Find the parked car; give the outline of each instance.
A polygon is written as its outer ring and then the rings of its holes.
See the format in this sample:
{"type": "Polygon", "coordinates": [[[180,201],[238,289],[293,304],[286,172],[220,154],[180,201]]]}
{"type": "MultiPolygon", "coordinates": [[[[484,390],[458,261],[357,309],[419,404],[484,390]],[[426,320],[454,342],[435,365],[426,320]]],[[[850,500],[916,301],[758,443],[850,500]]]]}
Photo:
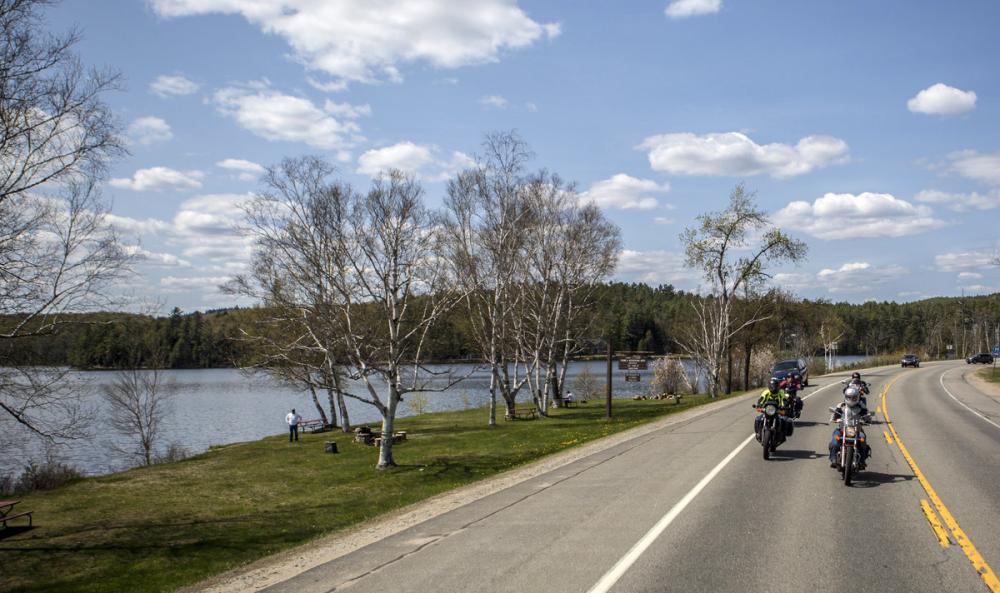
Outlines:
{"type": "Polygon", "coordinates": [[[993,356],[989,353],[983,353],[974,354],[966,358],[966,362],[969,364],[992,364],[994,360],[993,356]]]}
{"type": "Polygon", "coordinates": [[[901,362],[901,367],[906,368],[904,367],[910,366],[918,368],[920,363],[919,359],[916,355],[912,354],[907,354],[902,357],[901,362]]]}
{"type": "Polygon", "coordinates": [[[799,358],[781,361],[775,364],[772,369],[772,377],[780,381],[793,372],[797,372],[801,375],[803,386],[809,386],[808,375],[808,368],[804,359],[799,358]]]}

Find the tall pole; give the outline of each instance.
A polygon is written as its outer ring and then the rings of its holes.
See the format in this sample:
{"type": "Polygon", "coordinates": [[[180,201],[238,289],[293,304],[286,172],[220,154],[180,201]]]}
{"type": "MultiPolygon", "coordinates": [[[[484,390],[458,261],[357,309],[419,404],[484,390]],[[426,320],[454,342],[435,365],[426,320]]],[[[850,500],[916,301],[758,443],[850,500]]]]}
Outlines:
{"type": "Polygon", "coordinates": [[[612,417],[612,370],[613,348],[611,336],[610,338],[609,336],[607,346],[607,358],[606,381],[606,419],[610,420],[612,417]]]}

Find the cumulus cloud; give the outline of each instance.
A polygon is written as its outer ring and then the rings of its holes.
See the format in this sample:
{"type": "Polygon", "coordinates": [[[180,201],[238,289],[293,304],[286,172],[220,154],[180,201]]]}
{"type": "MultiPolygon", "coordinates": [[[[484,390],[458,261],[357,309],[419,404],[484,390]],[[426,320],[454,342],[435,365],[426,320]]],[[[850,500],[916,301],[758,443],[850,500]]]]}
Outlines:
{"type": "Polygon", "coordinates": [[[620,172],[610,178],[596,182],[591,186],[589,190],[581,194],[580,199],[585,202],[591,202],[602,208],[635,209],[651,209],[658,207],[658,200],[652,195],[667,193],[671,186],[667,183],[660,184],[652,180],[636,178],[620,172]]]}
{"type": "Polygon", "coordinates": [[[926,206],[916,205],[888,194],[865,192],[857,195],[828,193],[812,202],[794,201],[774,214],[773,221],[780,226],[801,231],[822,239],[849,239],[861,237],[897,237],[915,234],[944,226],[945,222],[934,217],[931,209],[926,206]]]}
{"type": "Polygon", "coordinates": [[[257,0],[152,0],[153,10],[162,17],[177,17],[218,13],[240,15],[266,33],[278,35],[290,45],[295,56],[310,69],[328,74],[336,81],[353,81],[368,83],[384,80],[401,81],[400,65],[423,61],[437,67],[452,68],[473,64],[497,62],[503,50],[525,48],[541,40],[558,36],[561,29],[558,23],[543,24],[533,20],[512,0],[467,0],[458,11],[454,3],[446,0],[347,0],[335,2],[318,2],[314,0],[279,0],[268,2],[257,0]]]}
{"type": "Polygon", "coordinates": [[[130,235],[141,235],[164,233],[170,230],[171,226],[168,222],[153,218],[139,219],[107,213],[105,217],[106,222],[117,231],[130,235]]]}
{"type": "Polygon", "coordinates": [[[816,277],[819,284],[827,289],[831,293],[852,293],[868,291],[874,286],[896,281],[910,273],[907,269],[899,265],[875,266],[867,262],[848,262],[837,268],[826,268],[817,273],[816,277]]]}
{"type": "Polygon", "coordinates": [[[976,280],[980,280],[984,277],[982,273],[968,272],[962,272],[958,274],[958,279],[963,281],[976,280]]]}
{"type": "Polygon", "coordinates": [[[1000,207],[1000,190],[995,190],[983,195],[977,192],[967,193],[951,193],[935,190],[923,190],[913,198],[920,202],[944,204],[954,211],[961,212],[973,210],[990,210],[1000,207]]]}
{"type": "Polygon", "coordinates": [[[665,14],[669,17],[675,19],[708,14],[716,13],[721,10],[722,0],[672,0],[665,9],[665,14]]]}
{"type": "Polygon", "coordinates": [[[479,102],[484,108],[505,109],[508,105],[508,100],[502,96],[498,95],[488,95],[480,98],[479,102]]]}
{"type": "Polygon", "coordinates": [[[128,128],[128,135],[135,142],[142,145],[149,145],[154,143],[167,141],[174,138],[170,127],[166,121],[158,117],[153,116],[139,117],[131,123],[128,128]]]}
{"type": "Polygon", "coordinates": [[[358,159],[358,173],[373,177],[391,169],[397,169],[429,181],[441,181],[451,177],[458,172],[474,165],[473,159],[461,151],[454,151],[449,158],[439,157],[439,151],[435,146],[416,144],[407,140],[390,146],[366,151],[358,159]]]}
{"type": "Polygon", "coordinates": [[[842,139],[826,136],[810,136],[803,138],[795,145],[776,143],[760,145],[741,132],[698,134],[689,133],[674,133],[657,135],[646,138],[638,148],[648,151],[648,159],[653,170],[682,175],[727,176],[747,176],[766,174],[776,178],[785,178],[808,173],[815,169],[846,162],[848,158],[848,145],[842,139]]]}
{"type": "Polygon", "coordinates": [[[202,172],[197,170],[187,171],[179,171],[166,167],[159,166],[138,170],[134,173],[132,178],[112,178],[109,183],[114,187],[129,189],[136,191],[175,191],[197,189],[202,185],[200,180],[203,176],[202,172]]]}
{"type": "Polygon", "coordinates": [[[951,162],[951,170],[964,177],[991,184],[1000,184],[1000,152],[988,154],[981,154],[974,150],[957,151],[949,155],[951,162]]]}
{"type": "Polygon", "coordinates": [[[125,252],[138,260],[143,264],[160,267],[191,267],[191,263],[170,253],[154,252],[134,245],[125,247],[125,252]]]}
{"type": "Polygon", "coordinates": [[[199,85],[181,75],[159,75],[149,86],[150,91],[159,96],[165,98],[172,96],[181,96],[195,93],[198,89],[199,85]]]}
{"type": "Polygon", "coordinates": [[[934,257],[934,267],[937,271],[946,272],[961,272],[965,271],[989,269],[992,264],[993,252],[986,250],[970,250],[959,252],[951,252],[938,255],[934,257]]]}
{"type": "Polygon", "coordinates": [[[359,137],[360,128],[353,120],[362,115],[371,114],[368,106],[350,106],[329,101],[321,108],[307,98],[284,94],[271,88],[267,82],[256,82],[245,85],[222,88],[213,94],[212,100],[220,113],[233,119],[243,128],[258,136],[270,140],[302,142],[319,149],[342,149],[350,147],[359,137]]]}
{"type": "Polygon", "coordinates": [[[248,160],[242,159],[228,158],[216,163],[216,166],[236,173],[239,179],[245,181],[253,181],[257,179],[264,173],[265,169],[262,165],[248,160]]]}
{"type": "Polygon", "coordinates": [[[159,282],[162,292],[174,293],[181,292],[185,292],[197,290],[214,289],[229,281],[231,277],[225,276],[201,277],[189,277],[163,276],[159,282]]]}
{"type": "Polygon", "coordinates": [[[697,280],[697,274],[685,266],[685,258],[683,253],[659,250],[649,251],[640,251],[624,249],[619,254],[618,263],[615,274],[618,279],[629,282],[640,282],[652,285],[664,284],[683,285],[693,285],[697,280]]]}
{"type": "Polygon", "coordinates": [[[907,106],[910,111],[916,113],[943,115],[955,115],[965,113],[972,110],[975,106],[977,99],[976,93],[972,91],[964,91],[941,83],[937,83],[921,91],[907,102],[907,106]]]}

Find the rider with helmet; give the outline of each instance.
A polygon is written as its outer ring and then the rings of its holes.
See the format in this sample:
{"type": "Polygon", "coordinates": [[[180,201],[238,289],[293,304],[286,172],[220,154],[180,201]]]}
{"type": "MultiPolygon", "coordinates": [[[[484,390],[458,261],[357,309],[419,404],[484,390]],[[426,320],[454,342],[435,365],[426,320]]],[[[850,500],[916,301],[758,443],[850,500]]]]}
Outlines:
{"type": "Polygon", "coordinates": [[[797,395],[798,391],[803,389],[803,384],[801,374],[796,371],[786,376],[779,384],[780,388],[785,391],[788,397],[791,410],[791,415],[794,419],[800,417],[803,406],[802,398],[797,395]]]}
{"type": "MultiPolygon", "coordinates": [[[[852,408],[865,419],[870,414],[862,398],[860,389],[851,384],[844,391],[844,400],[835,408],[830,420],[832,422],[839,422],[846,408],[852,408]]],[[[841,430],[839,425],[833,432],[829,447],[831,467],[837,467],[837,458],[840,452],[840,436],[841,430]]],[[[859,469],[865,469],[867,459],[870,453],[870,448],[864,441],[865,436],[862,430],[861,435],[862,439],[858,446],[858,451],[862,457],[859,469]]]]}
{"type": "MultiPolygon", "coordinates": [[[[757,409],[761,407],[768,401],[773,401],[777,402],[779,409],[787,409],[789,403],[787,395],[781,387],[778,379],[772,378],[769,383],[768,388],[762,392],[756,405],[757,409]]],[[[792,422],[784,417],[778,417],[783,427],[785,435],[790,436],[793,432],[794,428],[792,422]]],[[[759,414],[755,420],[755,432],[759,435],[761,431],[761,426],[763,422],[763,414],[759,414]]]]}
{"type": "MultiPolygon", "coordinates": [[[[867,396],[870,391],[869,383],[862,380],[860,373],[855,371],[853,372],[850,380],[848,383],[848,387],[854,386],[860,393],[860,398],[863,405],[867,407],[867,396]]],[[[847,387],[843,390],[846,392],[847,387]]]]}

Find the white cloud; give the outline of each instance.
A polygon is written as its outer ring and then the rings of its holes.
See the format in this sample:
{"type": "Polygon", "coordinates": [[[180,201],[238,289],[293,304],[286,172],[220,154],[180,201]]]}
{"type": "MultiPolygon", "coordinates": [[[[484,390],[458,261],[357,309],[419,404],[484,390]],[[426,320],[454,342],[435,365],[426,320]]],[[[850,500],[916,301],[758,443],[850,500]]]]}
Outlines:
{"type": "Polygon", "coordinates": [[[685,266],[685,258],[683,253],[658,250],[645,252],[625,249],[620,252],[615,276],[620,280],[632,282],[640,282],[652,285],[664,284],[681,285],[692,285],[697,279],[697,274],[685,266]]]}
{"type": "Polygon", "coordinates": [[[151,265],[161,267],[191,267],[191,263],[172,254],[159,252],[153,252],[137,246],[127,246],[125,249],[126,253],[136,258],[141,262],[147,265],[151,265]]]}
{"type": "Polygon", "coordinates": [[[248,160],[229,158],[215,163],[218,167],[238,173],[238,179],[245,181],[253,181],[259,178],[264,173],[265,168],[259,164],[248,160]]]}
{"type": "Polygon", "coordinates": [[[676,133],[656,135],[647,138],[637,147],[648,151],[648,159],[653,170],[683,175],[728,176],[747,176],[765,174],[778,178],[784,178],[805,174],[815,169],[846,162],[848,157],[848,145],[842,139],[826,136],[810,136],[803,138],[794,146],[777,143],[761,145],[756,143],[743,133],[731,132],[698,135],[691,133],[676,133]]]}
{"type": "Polygon", "coordinates": [[[349,106],[328,101],[322,109],[307,98],[284,94],[271,88],[266,82],[256,82],[243,86],[223,88],[215,92],[212,99],[220,113],[234,119],[241,127],[267,140],[293,141],[302,142],[320,149],[342,149],[350,147],[359,137],[360,127],[352,119],[371,112],[368,106],[349,106]]]}
{"type": "Polygon", "coordinates": [[[671,188],[668,183],[658,183],[652,180],[635,178],[623,173],[619,173],[608,179],[595,182],[588,191],[580,195],[581,200],[585,202],[592,202],[602,208],[635,209],[651,209],[658,206],[658,200],[650,194],[660,194],[668,192],[671,188]]]}
{"type": "Polygon", "coordinates": [[[498,95],[488,95],[480,98],[479,102],[484,108],[505,109],[508,105],[508,100],[502,96],[498,95]]]}
{"type": "Polygon", "coordinates": [[[132,178],[115,178],[110,180],[110,184],[115,187],[129,189],[136,191],[173,191],[197,189],[202,185],[200,180],[203,176],[203,172],[195,170],[182,172],[166,167],[157,166],[138,170],[134,173],[132,178]]]}
{"type": "Polygon", "coordinates": [[[944,226],[945,222],[935,218],[929,207],[912,204],[889,194],[865,192],[857,195],[828,193],[812,202],[794,201],[774,214],[773,221],[780,226],[801,231],[822,239],[851,239],[861,237],[897,237],[919,233],[944,226]]]}
{"type": "Polygon", "coordinates": [[[225,276],[201,277],[189,277],[165,276],[160,279],[159,283],[163,292],[184,292],[197,290],[216,289],[221,285],[229,281],[231,277],[225,276]]]}
{"type": "Polygon", "coordinates": [[[943,115],[955,115],[971,111],[975,106],[977,99],[976,93],[972,91],[964,91],[941,83],[937,83],[921,91],[907,102],[907,106],[910,111],[916,113],[943,115]]]}
{"type": "Polygon", "coordinates": [[[720,11],[722,4],[722,0],[672,0],[665,9],[665,13],[668,17],[676,19],[700,15],[716,13],[720,11]]]}
{"type": "Polygon", "coordinates": [[[422,145],[404,141],[390,146],[366,151],[358,159],[358,173],[373,177],[391,169],[397,169],[430,181],[441,181],[449,178],[458,172],[474,165],[473,159],[464,153],[455,150],[449,159],[438,157],[438,149],[431,145],[422,145]]]}
{"type": "Polygon", "coordinates": [[[239,231],[238,226],[244,219],[243,205],[253,197],[249,194],[204,194],[185,200],[180,206],[172,221],[170,243],[181,247],[183,256],[199,261],[199,267],[205,263],[238,262],[248,261],[252,251],[253,238],[239,231]]]}
{"type": "Polygon", "coordinates": [[[982,273],[968,272],[962,272],[958,274],[958,280],[980,280],[984,277],[982,273]]]}
{"type": "Polygon", "coordinates": [[[346,90],[348,86],[348,82],[344,80],[321,82],[312,77],[307,77],[306,80],[309,85],[322,92],[329,93],[340,92],[346,90]]]}
{"type": "Polygon", "coordinates": [[[654,217],[653,221],[657,224],[666,225],[673,224],[674,220],[670,218],[666,217],[654,217]]]}
{"type": "Polygon", "coordinates": [[[150,91],[161,97],[180,96],[192,94],[198,90],[199,85],[181,75],[160,75],[149,85],[150,91]]]}
{"type": "Polygon", "coordinates": [[[1000,184],[1000,152],[989,154],[981,154],[974,150],[965,150],[950,154],[949,158],[952,162],[951,170],[964,177],[992,184],[1000,184]]]}
{"type": "Polygon", "coordinates": [[[990,210],[1000,207],[1000,190],[994,190],[986,194],[981,194],[977,192],[967,193],[949,193],[936,190],[925,190],[918,193],[914,198],[917,202],[936,203],[944,204],[954,211],[963,212],[971,210],[990,210]]]}
{"type": "Polygon", "coordinates": [[[955,252],[951,252],[935,256],[934,261],[935,269],[942,272],[959,272],[973,270],[989,269],[994,255],[992,252],[985,250],[972,250],[974,251],[955,252]]]}
{"type": "Polygon", "coordinates": [[[337,103],[327,99],[324,103],[324,110],[332,115],[349,119],[356,119],[363,116],[370,116],[372,112],[370,105],[366,104],[360,105],[354,105],[347,103],[337,103]]]}
{"type": "Polygon", "coordinates": [[[162,142],[170,140],[173,136],[171,129],[167,122],[159,117],[151,116],[137,118],[128,126],[128,134],[133,141],[143,145],[149,145],[158,142],[162,142]]]}
{"type": "Polygon", "coordinates": [[[541,24],[533,20],[512,0],[465,0],[460,9],[447,0],[346,0],[335,2],[308,0],[152,0],[153,9],[162,17],[176,17],[217,13],[240,15],[266,33],[279,35],[290,45],[295,56],[310,69],[323,72],[337,80],[369,83],[384,80],[397,81],[401,79],[399,68],[403,64],[426,62],[438,67],[447,68],[498,61],[502,51],[527,47],[542,39],[557,37],[562,29],[558,23],[541,24]]]}
{"type": "Polygon", "coordinates": [[[826,268],[817,273],[816,277],[819,285],[826,287],[829,293],[854,293],[868,291],[874,286],[896,281],[910,273],[907,269],[898,265],[880,266],[874,266],[867,262],[848,262],[835,269],[826,268]]]}
{"type": "Polygon", "coordinates": [[[145,219],[137,219],[109,213],[105,215],[105,220],[116,230],[120,232],[132,235],[143,235],[163,233],[169,231],[171,227],[169,223],[158,219],[149,218],[145,219]]]}

